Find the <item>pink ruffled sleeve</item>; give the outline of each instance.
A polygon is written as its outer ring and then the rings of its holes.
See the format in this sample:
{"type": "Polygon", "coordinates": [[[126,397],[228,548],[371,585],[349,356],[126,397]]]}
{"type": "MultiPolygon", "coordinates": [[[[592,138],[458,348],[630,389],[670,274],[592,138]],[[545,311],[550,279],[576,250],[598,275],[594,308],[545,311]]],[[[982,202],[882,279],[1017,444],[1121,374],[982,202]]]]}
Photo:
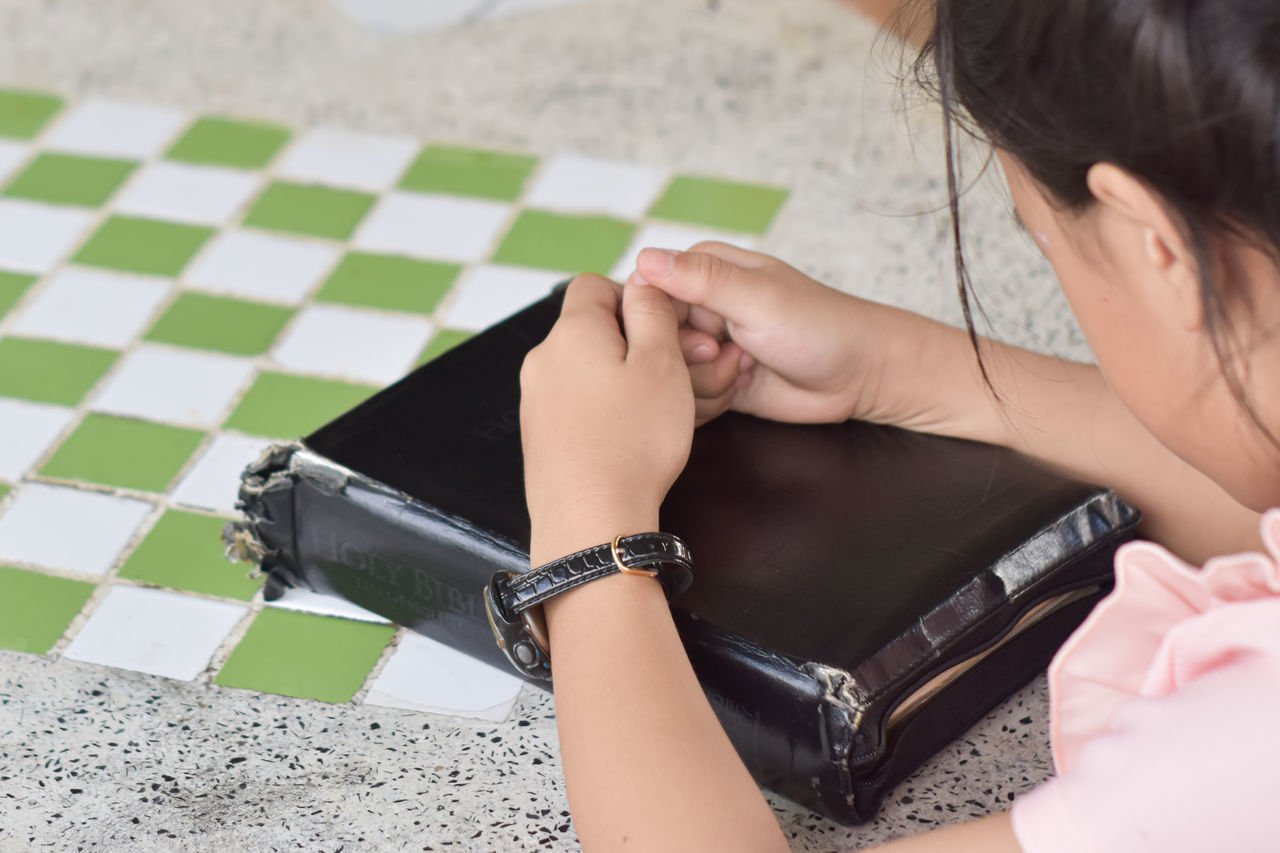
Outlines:
{"type": "Polygon", "coordinates": [[[1278,851],[1280,842],[1275,813],[1280,807],[1280,511],[1272,511],[1263,519],[1263,538],[1271,555],[1251,554],[1215,559],[1198,571],[1149,542],[1126,546],[1117,557],[1117,587],[1063,647],[1050,669],[1051,733],[1058,776],[1014,804],[1013,820],[1018,839],[1026,853],[1101,851],[1278,851]]]}

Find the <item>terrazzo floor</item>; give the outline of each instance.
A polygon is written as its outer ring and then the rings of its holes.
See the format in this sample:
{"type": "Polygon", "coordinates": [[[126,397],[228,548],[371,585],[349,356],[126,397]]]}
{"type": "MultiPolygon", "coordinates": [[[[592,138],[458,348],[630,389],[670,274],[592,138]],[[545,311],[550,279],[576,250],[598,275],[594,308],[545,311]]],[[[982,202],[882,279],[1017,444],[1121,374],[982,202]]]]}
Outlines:
{"type": "MultiPolygon", "coordinates": [[[[0,63],[0,424],[0,715],[0,850],[576,849],[559,776],[552,699],[341,604],[302,594],[264,605],[256,581],[221,561],[213,534],[232,510],[236,472],[268,440],[298,436],[581,268],[623,275],[639,245],[681,245],[710,235],[775,252],[836,286],[954,319],[928,114],[908,150],[891,79],[873,62],[874,34],[833,2],[708,5],[677,0],[573,4],[407,35],[373,33],[335,8],[315,2],[166,4],[157,0],[32,5],[0,0],[0,22],[13,41],[0,63]]],[[[1049,773],[1042,682],[1023,691],[902,787],[873,825],[842,828],[775,798],[776,812],[798,849],[847,849],[1002,805],[1049,773]]],[[[1008,225],[1004,200],[984,176],[965,209],[975,263],[1002,337],[1068,355],[1088,356],[1041,262],[1008,225]]]]}

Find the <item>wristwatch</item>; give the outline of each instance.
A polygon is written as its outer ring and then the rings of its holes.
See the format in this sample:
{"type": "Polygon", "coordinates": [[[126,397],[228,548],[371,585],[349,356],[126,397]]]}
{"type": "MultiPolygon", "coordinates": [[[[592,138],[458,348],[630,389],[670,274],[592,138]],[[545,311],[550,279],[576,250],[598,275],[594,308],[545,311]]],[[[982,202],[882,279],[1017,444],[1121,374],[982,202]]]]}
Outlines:
{"type": "Polygon", "coordinates": [[[485,609],[497,643],[518,672],[528,677],[545,680],[551,677],[548,635],[541,605],[550,598],[589,582],[618,573],[658,578],[669,600],[685,591],[692,582],[692,560],[688,547],[676,536],[664,533],[644,533],[617,537],[611,542],[572,554],[524,573],[503,570],[495,574],[484,592],[485,609]]]}

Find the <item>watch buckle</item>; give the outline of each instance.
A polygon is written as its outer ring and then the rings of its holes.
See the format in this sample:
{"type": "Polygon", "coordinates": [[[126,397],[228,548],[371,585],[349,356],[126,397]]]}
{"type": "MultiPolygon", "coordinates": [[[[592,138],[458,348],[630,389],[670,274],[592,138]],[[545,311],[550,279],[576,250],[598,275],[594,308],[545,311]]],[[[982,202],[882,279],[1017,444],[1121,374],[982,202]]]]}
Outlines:
{"type": "Polygon", "coordinates": [[[485,588],[484,597],[486,615],[499,647],[518,672],[528,677],[541,680],[550,680],[551,674],[548,635],[544,616],[541,607],[531,608],[521,613],[518,618],[509,618],[502,607],[500,585],[519,575],[505,569],[497,573],[485,588]]]}
{"type": "Polygon", "coordinates": [[[655,569],[639,569],[628,567],[625,563],[621,552],[620,543],[624,536],[620,534],[613,539],[610,545],[612,559],[618,572],[624,575],[654,578],[659,578],[659,571],[655,569]]]}

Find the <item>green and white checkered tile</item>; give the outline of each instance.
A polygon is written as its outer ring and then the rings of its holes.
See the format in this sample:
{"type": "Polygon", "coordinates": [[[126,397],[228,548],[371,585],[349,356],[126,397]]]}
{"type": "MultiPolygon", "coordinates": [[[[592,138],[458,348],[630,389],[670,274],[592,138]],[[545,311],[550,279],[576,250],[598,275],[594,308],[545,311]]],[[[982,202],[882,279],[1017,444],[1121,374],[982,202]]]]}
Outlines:
{"type": "Polygon", "coordinates": [[[337,599],[297,590],[267,605],[258,580],[223,559],[218,533],[233,513],[239,472],[270,441],[303,436],[418,365],[545,294],[552,284],[580,270],[626,278],[642,245],[682,248],[710,237],[749,247],[765,231],[788,193],[784,189],[671,173],[650,165],[480,150],[331,128],[298,131],[272,122],[192,114],[173,107],[95,99],[69,104],[55,94],[0,90],[0,649],[54,656],[170,677],[333,702],[353,701],[501,719],[515,700],[520,682],[337,599]]]}

